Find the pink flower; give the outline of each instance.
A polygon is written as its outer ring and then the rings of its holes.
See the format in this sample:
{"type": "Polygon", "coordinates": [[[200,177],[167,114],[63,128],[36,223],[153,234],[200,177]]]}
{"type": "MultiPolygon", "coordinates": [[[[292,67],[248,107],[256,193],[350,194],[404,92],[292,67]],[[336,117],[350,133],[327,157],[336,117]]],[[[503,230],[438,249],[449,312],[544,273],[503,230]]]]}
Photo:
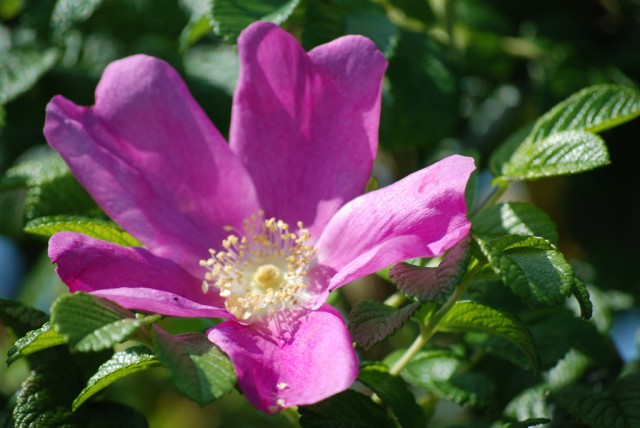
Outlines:
{"type": "Polygon", "coordinates": [[[179,317],[220,317],[229,319],[208,330],[208,338],[231,357],[241,389],[252,404],[267,413],[293,405],[311,404],[348,388],[358,374],[357,360],[347,328],[340,314],[325,302],[329,292],[352,280],[408,258],[439,256],[469,232],[463,189],[474,167],[472,159],[454,155],[385,188],[363,195],[377,149],[381,83],[387,62],[369,39],[349,35],[305,53],[293,37],[273,24],[259,22],[248,27],[239,38],[241,73],[235,95],[229,145],[195,102],[177,73],[161,60],[139,55],[116,61],[107,67],[97,88],[95,106],[83,108],[58,95],[48,105],[44,133],[50,145],[62,155],[79,181],[109,216],[142,243],[142,247],[124,247],[75,233],[58,233],[50,239],[49,254],[59,274],[71,291],[84,291],[113,300],[127,308],[179,317]]]}

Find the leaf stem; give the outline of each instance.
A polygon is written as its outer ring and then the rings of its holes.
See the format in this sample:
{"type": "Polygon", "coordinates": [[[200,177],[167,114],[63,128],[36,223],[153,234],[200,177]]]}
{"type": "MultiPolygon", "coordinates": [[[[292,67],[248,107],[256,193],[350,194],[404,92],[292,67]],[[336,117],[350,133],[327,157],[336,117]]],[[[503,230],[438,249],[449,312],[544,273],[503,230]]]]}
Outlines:
{"type": "Polygon", "coordinates": [[[454,291],[449,297],[445,303],[425,325],[424,321],[420,323],[420,333],[411,345],[405,352],[391,367],[389,371],[391,375],[396,376],[410,363],[413,358],[431,338],[435,334],[438,323],[455,304],[460,298],[471,284],[473,279],[480,270],[484,267],[485,263],[478,263],[469,271],[457,286],[454,291]]]}
{"type": "Polygon", "coordinates": [[[398,308],[407,300],[407,296],[403,293],[398,291],[390,295],[383,303],[386,305],[394,308],[398,308]]]}

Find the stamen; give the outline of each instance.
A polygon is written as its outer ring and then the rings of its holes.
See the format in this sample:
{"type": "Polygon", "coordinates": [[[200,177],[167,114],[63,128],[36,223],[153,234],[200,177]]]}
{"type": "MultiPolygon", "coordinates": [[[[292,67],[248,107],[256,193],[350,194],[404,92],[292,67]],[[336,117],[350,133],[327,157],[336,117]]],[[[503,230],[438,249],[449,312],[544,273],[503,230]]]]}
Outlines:
{"type": "MultiPolygon", "coordinates": [[[[204,293],[209,292],[212,287],[218,289],[220,296],[225,298],[225,307],[240,320],[250,323],[269,313],[297,306],[309,299],[307,273],[318,251],[306,242],[312,237],[301,221],[297,222],[298,232],[291,232],[288,224],[283,221],[272,218],[265,219],[263,210],[254,215],[243,221],[243,233],[232,234],[222,241],[223,251],[210,250],[210,259],[200,261],[200,265],[208,269],[202,287],[204,293]]],[[[224,227],[226,231],[236,230],[231,227],[224,227]]]]}

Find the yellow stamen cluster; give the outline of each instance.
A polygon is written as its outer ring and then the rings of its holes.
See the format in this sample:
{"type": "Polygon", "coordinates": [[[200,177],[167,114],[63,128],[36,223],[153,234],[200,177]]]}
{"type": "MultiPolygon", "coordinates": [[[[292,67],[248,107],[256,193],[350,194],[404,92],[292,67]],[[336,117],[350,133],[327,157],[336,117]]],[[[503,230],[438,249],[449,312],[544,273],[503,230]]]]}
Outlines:
{"type": "Polygon", "coordinates": [[[274,218],[264,219],[264,212],[261,211],[243,222],[243,232],[229,235],[222,243],[224,250],[218,251],[210,250],[210,258],[199,263],[208,269],[203,284],[203,292],[207,293],[212,286],[218,289],[220,296],[225,298],[226,309],[235,315],[238,320],[249,323],[258,319],[263,315],[285,308],[297,306],[307,298],[307,273],[317,250],[306,242],[310,239],[310,232],[303,227],[302,221],[297,223],[298,230],[292,233],[288,224],[274,218]]]}

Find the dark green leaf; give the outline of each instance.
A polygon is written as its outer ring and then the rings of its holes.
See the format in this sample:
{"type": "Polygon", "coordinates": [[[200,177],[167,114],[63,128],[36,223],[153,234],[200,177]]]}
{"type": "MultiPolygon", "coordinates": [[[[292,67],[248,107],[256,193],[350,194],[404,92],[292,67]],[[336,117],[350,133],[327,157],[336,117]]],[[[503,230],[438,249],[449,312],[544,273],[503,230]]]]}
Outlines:
{"type": "Polygon", "coordinates": [[[407,31],[402,31],[394,55],[390,61],[386,76],[390,83],[390,91],[385,98],[384,108],[389,110],[383,114],[381,125],[381,137],[387,145],[397,147],[415,147],[432,145],[444,138],[451,136],[457,123],[459,115],[459,90],[453,66],[447,59],[444,48],[420,34],[407,31]]]}
{"type": "Polygon", "coordinates": [[[367,300],[363,300],[356,303],[353,307],[349,315],[349,330],[355,342],[366,349],[382,340],[402,326],[421,306],[419,302],[413,302],[406,306],[400,309],[393,308],[377,301],[367,300]]]}
{"type": "Polygon", "coordinates": [[[241,31],[253,22],[260,20],[271,21],[279,25],[288,19],[299,4],[301,0],[213,0],[212,7],[212,14],[215,33],[227,40],[234,43],[241,31]]]}
{"type": "Polygon", "coordinates": [[[228,393],[234,386],[236,379],[233,367],[228,357],[210,342],[205,335],[197,333],[189,333],[176,336],[171,336],[160,329],[154,329],[153,340],[157,356],[161,363],[168,371],[169,377],[177,389],[191,399],[202,405],[210,403],[228,393]]]}
{"type": "Polygon", "coordinates": [[[368,428],[372,427],[381,428],[393,428],[396,426],[393,422],[387,415],[382,408],[375,404],[369,397],[352,390],[347,390],[318,403],[310,406],[299,407],[299,413],[301,414],[300,423],[303,428],[331,428],[335,427],[348,428],[368,428]]]}
{"type": "Polygon", "coordinates": [[[88,399],[108,386],[118,380],[129,375],[160,365],[158,359],[146,348],[141,346],[139,347],[134,347],[115,353],[112,358],[100,366],[97,371],[89,380],[84,388],[73,402],[72,407],[74,411],[84,403],[88,399]]]}
{"type": "Polygon", "coordinates": [[[445,351],[428,351],[417,355],[407,366],[402,373],[403,378],[411,384],[425,388],[442,398],[452,401],[464,406],[483,406],[489,403],[495,391],[495,386],[493,380],[483,373],[467,372],[460,371],[465,364],[460,359],[445,351]]]}
{"type": "Polygon", "coordinates": [[[48,316],[39,310],[28,307],[19,302],[6,299],[0,299],[0,322],[7,328],[13,331],[17,338],[24,336],[30,331],[38,329],[48,320],[48,316]]]}
{"type": "Polygon", "coordinates": [[[10,364],[20,358],[41,350],[66,343],[66,339],[65,336],[59,333],[52,327],[50,323],[45,323],[41,328],[31,331],[16,341],[15,346],[9,351],[8,355],[7,364],[10,364]]]}
{"type": "Polygon", "coordinates": [[[488,307],[472,301],[459,301],[446,313],[437,326],[437,330],[444,331],[460,331],[464,332],[473,331],[483,332],[498,336],[510,341],[525,353],[529,359],[533,367],[537,369],[538,365],[538,359],[532,335],[525,324],[513,315],[509,313],[488,307]]]}
{"type": "Polygon", "coordinates": [[[77,351],[85,352],[96,351],[109,348],[126,339],[144,325],[157,321],[161,316],[155,315],[142,318],[135,318],[133,313],[109,300],[83,293],[76,293],[64,295],[57,299],[51,307],[51,322],[60,333],[66,336],[70,347],[77,351]]]}
{"type": "Polygon", "coordinates": [[[421,427],[426,426],[427,421],[423,411],[416,403],[414,395],[408,389],[404,381],[400,378],[389,374],[388,369],[385,365],[379,363],[377,364],[370,364],[361,368],[358,379],[374,391],[391,410],[401,427],[421,427]]]}
{"type": "Polygon", "coordinates": [[[584,319],[590,319],[592,315],[593,310],[593,306],[590,298],[589,293],[584,283],[577,278],[575,278],[574,283],[572,288],[572,292],[579,304],[581,313],[581,317],[584,319]]]}
{"type": "Polygon", "coordinates": [[[545,376],[547,383],[551,389],[557,389],[577,382],[593,364],[593,360],[582,353],[572,348],[571,348],[563,358],[552,368],[545,374],[545,376]]]}
{"type": "Polygon", "coordinates": [[[124,246],[139,246],[140,244],[137,240],[111,221],[99,219],[74,216],[59,215],[59,216],[42,217],[30,221],[25,225],[24,230],[29,233],[49,237],[58,232],[67,231],[81,233],[99,239],[112,242],[124,246]]]}
{"type": "Polygon", "coordinates": [[[510,422],[500,427],[501,428],[526,428],[533,427],[546,424],[552,421],[546,418],[530,418],[522,421],[510,422]]]}
{"type": "Polygon", "coordinates": [[[531,306],[551,306],[561,304],[571,292],[574,282],[573,272],[571,267],[554,245],[542,238],[512,235],[488,242],[478,239],[479,246],[489,261],[494,271],[511,290],[531,306]]]}
{"type": "Polygon", "coordinates": [[[519,235],[536,236],[546,239],[556,245],[558,241],[558,233],[555,225],[546,213],[535,206],[531,204],[523,202],[505,202],[490,207],[480,212],[472,218],[472,229],[474,234],[486,241],[490,241],[506,235],[519,235]]]}
{"type": "Polygon", "coordinates": [[[24,50],[16,50],[8,52],[3,52],[0,56],[0,104],[5,104],[14,99],[31,88],[39,79],[44,74],[52,68],[56,61],[58,54],[54,48],[47,50],[34,51],[24,50]]]}
{"type": "Polygon", "coordinates": [[[417,266],[406,263],[400,263],[393,266],[389,272],[390,280],[403,292],[424,301],[444,301],[460,281],[466,271],[468,256],[469,239],[465,238],[449,250],[445,255],[439,266],[435,268],[417,266]]]}
{"type": "Polygon", "coordinates": [[[591,387],[576,385],[568,386],[551,394],[553,399],[574,418],[586,425],[593,428],[634,428],[640,426],[640,373],[619,378],[611,386],[599,391],[591,387]]]}

